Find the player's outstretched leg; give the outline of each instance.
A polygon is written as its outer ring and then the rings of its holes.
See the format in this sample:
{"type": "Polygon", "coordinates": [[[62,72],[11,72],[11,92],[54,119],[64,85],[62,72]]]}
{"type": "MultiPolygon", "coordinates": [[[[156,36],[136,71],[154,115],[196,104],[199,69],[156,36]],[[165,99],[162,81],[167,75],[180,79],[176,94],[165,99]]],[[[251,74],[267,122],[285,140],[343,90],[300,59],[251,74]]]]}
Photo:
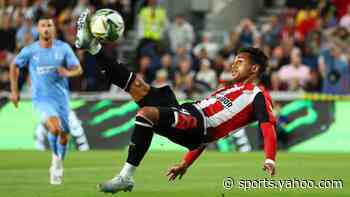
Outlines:
{"type": "Polygon", "coordinates": [[[78,20],[78,29],[75,44],[77,48],[80,48],[88,51],[96,57],[98,64],[99,68],[103,71],[105,79],[129,93],[133,99],[140,107],[147,106],[174,106],[178,105],[176,98],[169,86],[167,86],[160,88],[155,88],[146,83],[143,79],[127,69],[123,64],[119,62],[114,58],[108,57],[105,53],[101,45],[97,39],[93,37],[90,31],[89,24],[90,17],[90,13],[87,9],[85,12],[81,14],[78,20]],[[153,98],[158,98],[156,100],[153,98]]]}
{"type": "Polygon", "coordinates": [[[90,53],[96,57],[99,67],[104,74],[104,78],[115,85],[128,92],[129,92],[134,100],[137,101],[147,94],[150,89],[150,86],[144,82],[141,78],[137,77],[134,73],[129,71],[126,67],[114,59],[106,56],[99,41],[91,35],[89,24],[91,15],[88,9],[79,16],[77,24],[77,32],[76,36],[75,45],[78,48],[86,50],[90,53]]]}
{"type": "Polygon", "coordinates": [[[137,167],[143,159],[151,144],[152,139],[153,135],[153,129],[158,123],[160,115],[158,108],[154,107],[142,107],[138,112],[136,116],[135,124],[135,128],[131,138],[131,141],[129,147],[127,160],[119,174],[112,179],[103,183],[98,185],[101,192],[110,193],[115,193],[121,191],[132,191],[134,184],[134,182],[132,177],[137,167]]]}
{"type": "Polygon", "coordinates": [[[59,118],[57,117],[49,117],[46,122],[45,124],[49,132],[48,133],[48,139],[52,152],[52,156],[51,165],[49,170],[50,174],[50,184],[57,185],[61,184],[62,183],[63,175],[63,161],[61,157],[59,152],[62,152],[62,147],[59,147],[60,140],[60,136],[59,136],[61,131],[59,118]]]}
{"type": "Polygon", "coordinates": [[[118,62],[116,60],[105,55],[101,45],[97,39],[93,37],[90,31],[89,23],[91,15],[88,9],[79,16],[77,24],[77,31],[75,43],[75,47],[86,50],[90,53],[95,56],[98,62],[98,65],[105,74],[105,78],[113,84],[130,93],[134,100],[137,101],[141,99],[150,90],[150,86],[144,82],[140,77],[136,77],[135,73],[129,71],[125,66],[118,62]]]}

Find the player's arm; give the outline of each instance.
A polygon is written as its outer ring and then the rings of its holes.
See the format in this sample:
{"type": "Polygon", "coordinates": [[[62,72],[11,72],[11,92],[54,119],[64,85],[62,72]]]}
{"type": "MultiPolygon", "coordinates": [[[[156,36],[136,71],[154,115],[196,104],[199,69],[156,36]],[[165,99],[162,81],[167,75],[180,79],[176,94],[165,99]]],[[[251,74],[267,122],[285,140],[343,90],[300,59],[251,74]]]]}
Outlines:
{"type": "Polygon", "coordinates": [[[18,107],[19,95],[18,85],[19,69],[15,63],[12,63],[10,66],[10,83],[11,93],[10,98],[16,108],[18,107]]]}
{"type": "Polygon", "coordinates": [[[19,72],[19,68],[22,68],[27,66],[31,57],[31,52],[30,48],[26,47],[24,47],[16,57],[12,64],[11,62],[10,69],[10,83],[11,93],[10,98],[16,108],[18,107],[19,97],[18,82],[19,72]]]}
{"type": "Polygon", "coordinates": [[[272,112],[272,107],[270,102],[266,100],[264,95],[262,93],[258,93],[254,100],[253,105],[254,113],[259,123],[259,126],[264,138],[264,144],[265,160],[263,170],[264,170],[272,176],[275,174],[275,163],[277,146],[277,142],[275,128],[275,121],[272,112]]]}
{"type": "Polygon", "coordinates": [[[179,176],[179,179],[181,179],[184,174],[185,174],[187,170],[193,163],[201,154],[204,150],[206,146],[204,145],[203,145],[198,148],[187,152],[183,159],[181,163],[174,166],[170,168],[167,174],[168,178],[169,176],[169,181],[173,181],[174,180],[179,176]]]}
{"type": "Polygon", "coordinates": [[[64,54],[65,62],[65,66],[62,66],[57,69],[58,73],[62,76],[67,77],[73,77],[81,75],[83,72],[83,70],[81,66],[77,57],[72,49],[69,45],[65,43],[63,46],[64,48],[65,56],[64,54]]]}
{"type": "Polygon", "coordinates": [[[81,75],[83,72],[81,65],[78,64],[78,65],[71,66],[70,68],[61,67],[60,66],[57,70],[60,75],[66,77],[73,77],[81,75]]]}

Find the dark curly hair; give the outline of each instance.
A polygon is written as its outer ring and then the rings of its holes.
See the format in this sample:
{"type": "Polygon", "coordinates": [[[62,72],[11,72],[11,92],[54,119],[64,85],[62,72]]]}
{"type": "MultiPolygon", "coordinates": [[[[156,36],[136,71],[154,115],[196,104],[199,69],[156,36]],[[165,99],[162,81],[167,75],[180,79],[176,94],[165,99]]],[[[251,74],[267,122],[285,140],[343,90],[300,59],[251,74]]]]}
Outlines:
{"type": "Polygon", "coordinates": [[[267,67],[268,63],[268,58],[261,49],[252,47],[243,47],[245,48],[240,48],[238,51],[238,53],[248,53],[250,57],[252,64],[257,64],[260,66],[259,69],[259,76],[261,76],[265,71],[267,67]]]}

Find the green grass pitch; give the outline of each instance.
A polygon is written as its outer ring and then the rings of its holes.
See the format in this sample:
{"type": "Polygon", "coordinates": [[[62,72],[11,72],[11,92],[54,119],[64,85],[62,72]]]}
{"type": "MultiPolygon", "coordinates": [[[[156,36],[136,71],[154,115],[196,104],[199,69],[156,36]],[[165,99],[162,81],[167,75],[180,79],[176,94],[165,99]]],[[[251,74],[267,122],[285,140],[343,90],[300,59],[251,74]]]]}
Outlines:
{"type": "MultiPolygon", "coordinates": [[[[328,179],[343,179],[343,189],[282,189],[251,189],[247,191],[237,188],[227,191],[223,189],[222,182],[225,176],[230,176],[236,180],[243,179],[261,179],[268,178],[261,169],[263,160],[263,153],[228,153],[206,152],[189,170],[182,180],[171,183],[167,181],[165,174],[168,168],[182,159],[183,152],[149,152],[145,159],[137,171],[135,176],[136,184],[132,193],[119,193],[114,196],[137,197],[145,196],[156,197],[213,197],[270,196],[313,196],[317,197],[328,196],[350,196],[350,158],[348,154],[316,153],[278,153],[278,175],[273,179],[311,179],[315,180],[328,179]]],[[[126,157],[126,151],[108,151],[70,152],[65,163],[65,171],[64,184],[59,186],[52,186],[48,184],[48,172],[50,152],[20,151],[0,151],[0,197],[97,197],[110,196],[97,191],[96,184],[110,178],[119,171],[126,157]]]]}

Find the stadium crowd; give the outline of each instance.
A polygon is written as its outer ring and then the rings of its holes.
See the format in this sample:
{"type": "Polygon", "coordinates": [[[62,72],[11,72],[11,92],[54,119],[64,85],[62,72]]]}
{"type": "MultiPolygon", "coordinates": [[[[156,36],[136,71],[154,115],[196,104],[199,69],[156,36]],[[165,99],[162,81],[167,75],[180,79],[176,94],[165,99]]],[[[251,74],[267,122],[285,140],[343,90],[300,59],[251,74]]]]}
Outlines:
{"type": "MultiPolygon", "coordinates": [[[[38,35],[35,25],[37,18],[42,14],[50,14],[55,18],[57,26],[57,38],[70,43],[74,48],[74,38],[76,30],[75,22],[80,13],[85,9],[111,8],[119,11],[126,20],[126,31],[135,31],[138,44],[135,50],[135,57],[131,68],[143,77],[146,81],[155,85],[171,84],[176,91],[181,92],[190,97],[210,91],[230,81],[231,77],[230,63],[234,59],[236,51],[241,47],[248,46],[261,47],[269,57],[269,65],[267,71],[262,77],[262,83],[269,89],[273,91],[303,91],[336,94],[350,94],[350,0],[323,0],[297,8],[287,7],[283,8],[279,14],[268,16],[268,20],[256,23],[251,19],[242,19],[240,24],[227,30],[230,31],[221,43],[216,40],[213,32],[196,30],[185,15],[179,14],[173,19],[169,19],[166,9],[160,6],[156,0],[149,0],[144,2],[128,0],[91,0],[65,1],[33,0],[0,0],[0,90],[9,89],[8,67],[15,55],[21,48],[37,39],[38,35]],[[136,4],[143,5],[138,9],[136,4]]],[[[98,76],[94,57],[83,51],[75,50],[84,68],[84,76],[70,80],[71,90],[76,91],[96,91],[109,90],[110,85],[98,76]]],[[[106,46],[110,56],[116,56],[118,52],[120,43],[114,43],[106,46]]],[[[27,81],[24,73],[22,81],[27,81]]]]}

